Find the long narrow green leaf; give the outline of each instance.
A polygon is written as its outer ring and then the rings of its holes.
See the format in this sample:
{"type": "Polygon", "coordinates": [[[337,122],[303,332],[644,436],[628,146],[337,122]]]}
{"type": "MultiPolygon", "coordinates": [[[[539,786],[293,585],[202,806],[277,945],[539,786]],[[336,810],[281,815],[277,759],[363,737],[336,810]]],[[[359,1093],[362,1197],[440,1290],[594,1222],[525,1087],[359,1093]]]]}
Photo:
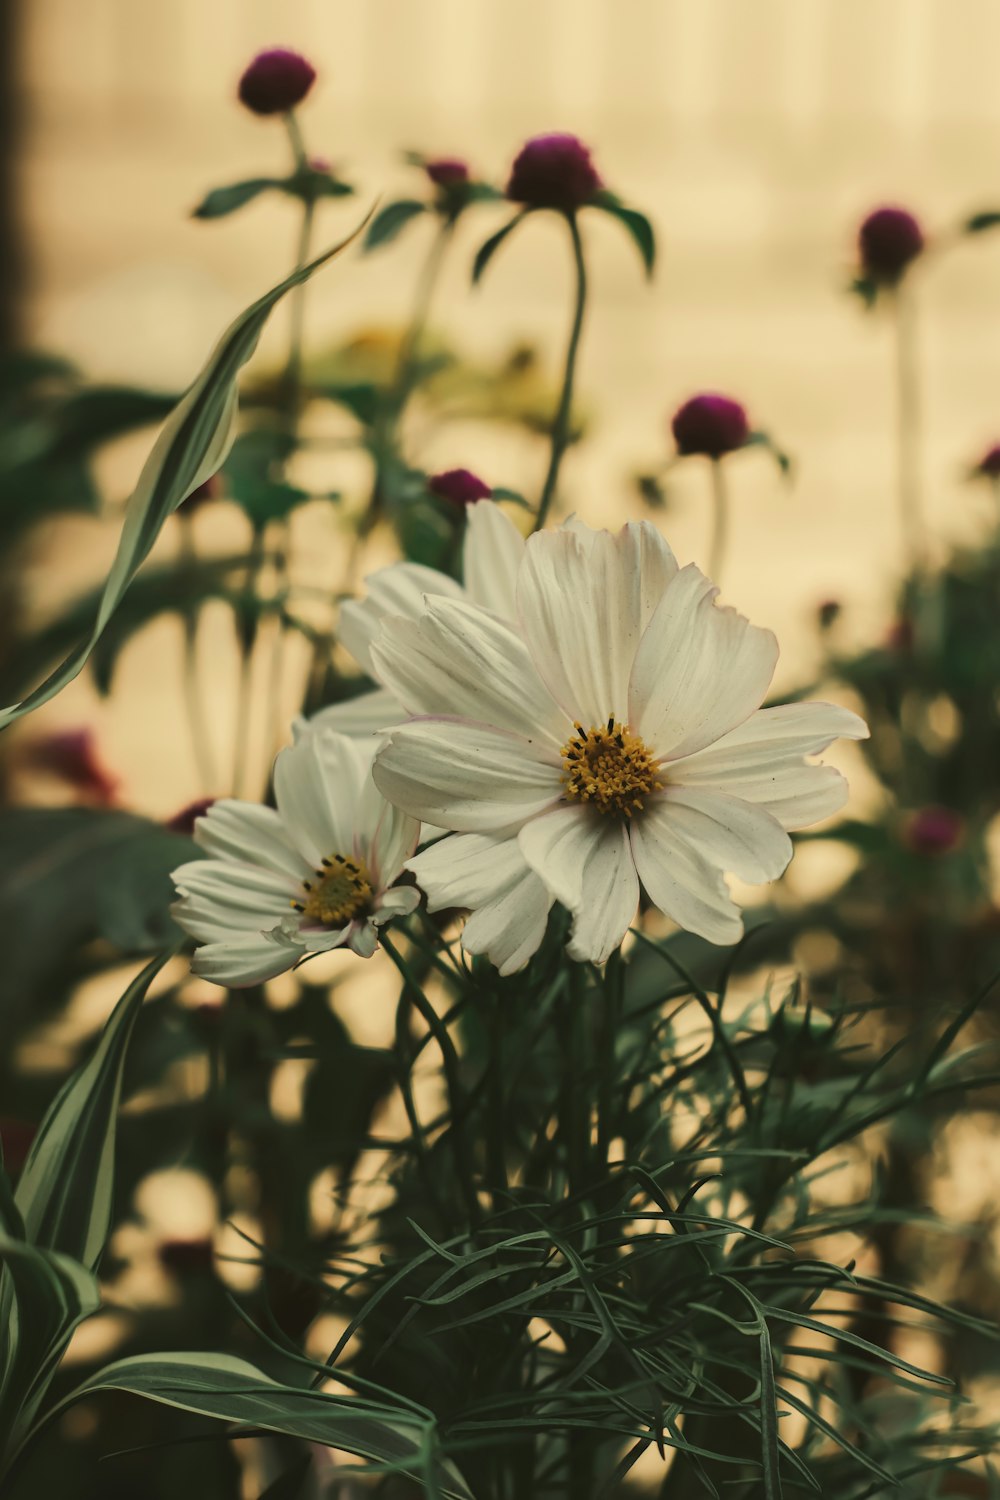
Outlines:
{"type": "Polygon", "coordinates": [[[141,564],[149,554],[167,517],[203,482],[218,470],[231,446],[237,403],[237,376],[254,351],[271,310],[286,293],[307,280],[319,268],[344,250],[365,227],[367,218],[350,236],[283,280],[243,312],[224,333],[202,371],[169,418],[154,445],[127,506],[121,538],[92,629],[38,688],[18,703],[0,712],[0,730],[50,700],[79,674],[141,564]]]}
{"type": "Polygon", "coordinates": [[[169,951],[149,964],[125,991],[109,1020],[97,1048],[87,1063],[71,1076],[45,1115],[34,1140],[15,1193],[15,1203],[23,1219],[26,1236],[30,1243],[69,1255],[89,1270],[95,1270],[104,1247],[112,1210],[116,1124],[125,1054],[131,1033],[150,983],[173,953],[169,951]]]}
{"type": "Polygon", "coordinates": [[[314,1389],[284,1386],[244,1360],[224,1355],[173,1352],[122,1359],[99,1371],[64,1399],[64,1406],[104,1389],[125,1390],[170,1406],[248,1427],[283,1433],[347,1451],[389,1470],[410,1475],[427,1484],[434,1484],[448,1500],[472,1500],[472,1494],[457,1468],[449,1461],[435,1455],[436,1432],[432,1424],[367,1401],[342,1397],[314,1389]]]}

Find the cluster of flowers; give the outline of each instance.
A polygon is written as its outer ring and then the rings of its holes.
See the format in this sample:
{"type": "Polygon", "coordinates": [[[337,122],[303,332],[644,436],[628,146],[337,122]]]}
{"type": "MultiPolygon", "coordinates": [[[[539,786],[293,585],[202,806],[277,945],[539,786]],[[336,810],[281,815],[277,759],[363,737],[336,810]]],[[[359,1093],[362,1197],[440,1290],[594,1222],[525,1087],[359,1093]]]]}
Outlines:
{"type": "Polygon", "coordinates": [[[383,923],[413,913],[424,895],[429,910],[465,910],[462,945],[508,974],[523,968],[541,944],[554,901],[572,913],[571,958],[602,964],[624,940],[643,891],[651,904],[685,929],[719,945],[738,940],[743,921],[726,885],[727,872],[755,884],[778,878],[792,857],[788,834],[841,808],[848,792],[839,771],[810,759],[839,737],[865,738],[865,723],[845,708],[817,702],[762,708],[779,654],[774,635],[716,603],[717,588],[693,564],[683,568],[650,522],[629,523],[614,535],[573,521],[525,539],[494,501],[468,504],[463,584],[418,564],[400,562],[369,577],[367,597],[343,606],[340,640],[379,687],[300,723],[274,765],[274,808],[223,799],[196,822],[195,838],[207,855],[175,871],[177,920],[198,943],[194,971],[227,987],[262,983],[312,954],[343,945],[370,957],[383,923]]]}

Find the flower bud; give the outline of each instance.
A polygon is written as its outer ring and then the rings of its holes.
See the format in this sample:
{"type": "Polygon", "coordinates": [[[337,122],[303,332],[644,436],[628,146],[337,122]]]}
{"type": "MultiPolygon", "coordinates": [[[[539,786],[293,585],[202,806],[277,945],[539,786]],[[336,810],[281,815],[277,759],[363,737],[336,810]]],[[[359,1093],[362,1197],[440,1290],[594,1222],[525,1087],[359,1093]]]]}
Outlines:
{"type": "Polygon", "coordinates": [[[482,499],[489,499],[492,495],[493,491],[484,481],[467,469],[459,468],[435,474],[428,479],[427,486],[430,492],[440,498],[458,507],[463,507],[482,499]]]}
{"type": "Polygon", "coordinates": [[[745,409],[738,402],[718,393],[702,393],[687,400],[674,415],[671,426],[678,453],[684,456],[699,455],[717,459],[745,445],[749,436],[749,426],[745,409]]]}
{"type": "Polygon", "coordinates": [[[195,825],[198,819],[206,814],[216,799],[212,797],[206,797],[196,800],[185,806],[165,821],[164,827],[173,832],[189,835],[193,834],[195,825]]]}
{"type": "Polygon", "coordinates": [[[941,805],[928,805],[910,814],[903,823],[901,837],[904,846],[913,853],[926,857],[945,855],[956,849],[964,837],[965,821],[957,811],[941,805]]]}
{"type": "Polygon", "coordinates": [[[1000,444],[995,444],[986,451],[974,468],[974,475],[992,479],[1000,478],[1000,444]]]}
{"type": "Polygon", "coordinates": [[[466,162],[457,158],[439,158],[424,162],[424,170],[431,183],[440,188],[451,189],[467,184],[470,176],[469,168],[466,162]]]}
{"type": "Polygon", "coordinates": [[[24,747],[25,762],[35,770],[41,771],[66,783],[85,800],[107,806],[114,805],[121,781],[101,764],[93,731],[88,727],[55,732],[28,742],[24,747]]]}
{"type": "Polygon", "coordinates": [[[862,272],[871,280],[884,286],[898,283],[907,267],[921,254],[925,245],[924,234],[916,218],[903,208],[887,206],[876,210],[866,217],[859,229],[858,243],[862,272]]]}
{"type": "Polygon", "coordinates": [[[239,100],[251,111],[262,116],[289,112],[304,99],[316,78],[315,68],[298,53],[282,48],[264,50],[254,58],[241,76],[238,89],[239,100]]]}
{"type": "Polygon", "coordinates": [[[590,151],[576,136],[566,133],[551,133],[532,138],[521,149],[514,161],[506,190],[507,197],[531,208],[550,208],[570,212],[587,204],[604,185],[593,163],[590,151]]]}

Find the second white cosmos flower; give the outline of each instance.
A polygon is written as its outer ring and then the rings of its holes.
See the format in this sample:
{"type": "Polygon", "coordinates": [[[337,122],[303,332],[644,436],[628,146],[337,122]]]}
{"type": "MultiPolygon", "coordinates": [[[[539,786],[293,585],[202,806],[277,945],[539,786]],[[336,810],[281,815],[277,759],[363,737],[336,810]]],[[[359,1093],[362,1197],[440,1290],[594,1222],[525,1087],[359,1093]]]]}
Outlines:
{"type": "Polygon", "coordinates": [[[518,632],[484,610],[457,599],[428,598],[418,624],[387,619],[371,649],[379,680],[420,718],[395,730],[375,761],[374,778],[385,797],[415,817],[456,832],[516,836],[524,858],[554,896],[574,913],[572,956],[602,963],[621,942],[635,914],[642,885],[653,904],[688,930],[719,944],[741,936],[743,919],[725,884],[726,871],[754,883],[780,876],[792,854],[788,831],[836,812],[846,799],[846,783],[835,769],[806,761],[837,737],[863,738],[868,729],[854,713],[828,704],[806,703],[761,710],[779,653],[774,634],[715,604],[716,587],[693,565],[681,570],[654,527],[626,526],[615,536],[581,527],[536,535],[528,543],[517,581],[518,632]]]}

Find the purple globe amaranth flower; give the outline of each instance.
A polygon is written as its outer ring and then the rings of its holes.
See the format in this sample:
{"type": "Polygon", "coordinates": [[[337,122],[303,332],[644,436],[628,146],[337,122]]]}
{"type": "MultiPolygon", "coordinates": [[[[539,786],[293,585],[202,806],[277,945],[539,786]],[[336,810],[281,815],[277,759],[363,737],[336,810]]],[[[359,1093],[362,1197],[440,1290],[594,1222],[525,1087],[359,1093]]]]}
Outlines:
{"type": "Polygon", "coordinates": [[[1000,444],[995,444],[986,451],[977,463],[973,472],[977,476],[981,476],[992,479],[1000,478],[1000,444]]]}
{"type": "Polygon", "coordinates": [[[263,116],[289,112],[305,98],[316,78],[316,71],[305,57],[289,49],[275,48],[260,52],[246,68],[239,81],[238,94],[240,101],[254,113],[263,116]]]}
{"type": "Polygon", "coordinates": [[[173,832],[189,835],[193,834],[195,825],[198,819],[206,814],[217,798],[207,796],[196,800],[183,807],[164,822],[164,827],[173,832]]]}
{"type": "Polygon", "coordinates": [[[740,403],[726,396],[716,393],[701,393],[687,400],[675,413],[671,425],[678,452],[682,456],[701,455],[715,460],[746,445],[750,432],[746,411],[740,403]]]}
{"type": "Polygon", "coordinates": [[[906,269],[922,252],[925,246],[925,238],[919,222],[908,210],[894,206],[885,206],[870,213],[861,224],[858,235],[858,247],[862,271],[871,280],[884,286],[898,283],[906,269]]]}
{"type": "Polygon", "coordinates": [[[470,172],[467,162],[458,158],[445,157],[424,161],[424,170],[431,183],[440,188],[449,189],[464,186],[470,180],[470,172]]]}
{"type": "Polygon", "coordinates": [[[555,132],[534,137],[524,144],[514,161],[506,190],[507,198],[534,208],[550,208],[570,212],[589,203],[604,185],[593,163],[589,148],[574,134],[555,132]]]}
{"type": "Polygon", "coordinates": [[[25,759],[32,769],[43,772],[66,783],[82,800],[109,807],[115,804],[122,780],[106,768],[101,761],[93,731],[88,726],[57,731],[26,742],[23,748],[25,759]]]}
{"type": "Polygon", "coordinates": [[[938,805],[928,805],[910,814],[903,824],[902,841],[911,852],[924,856],[937,856],[952,852],[964,838],[965,822],[961,815],[953,809],[938,805]]]}
{"type": "Polygon", "coordinates": [[[427,484],[429,491],[438,497],[458,507],[463,507],[482,499],[489,499],[494,492],[482,479],[463,467],[439,473],[429,478],[427,484]]]}

